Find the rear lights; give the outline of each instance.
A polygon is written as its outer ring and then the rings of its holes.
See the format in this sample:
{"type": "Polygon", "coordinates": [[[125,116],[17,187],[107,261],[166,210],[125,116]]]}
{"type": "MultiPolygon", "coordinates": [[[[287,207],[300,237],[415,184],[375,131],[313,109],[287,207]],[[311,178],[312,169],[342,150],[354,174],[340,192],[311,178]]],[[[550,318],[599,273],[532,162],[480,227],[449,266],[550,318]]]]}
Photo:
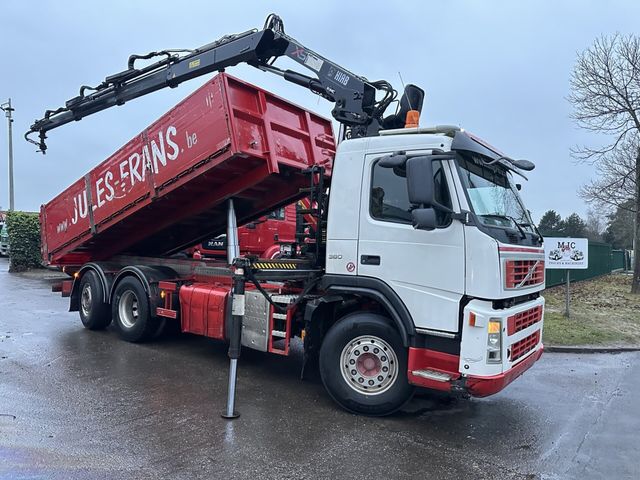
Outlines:
{"type": "Polygon", "coordinates": [[[487,341],[487,363],[501,363],[502,339],[502,325],[501,320],[493,318],[489,320],[487,330],[488,334],[487,341]]]}

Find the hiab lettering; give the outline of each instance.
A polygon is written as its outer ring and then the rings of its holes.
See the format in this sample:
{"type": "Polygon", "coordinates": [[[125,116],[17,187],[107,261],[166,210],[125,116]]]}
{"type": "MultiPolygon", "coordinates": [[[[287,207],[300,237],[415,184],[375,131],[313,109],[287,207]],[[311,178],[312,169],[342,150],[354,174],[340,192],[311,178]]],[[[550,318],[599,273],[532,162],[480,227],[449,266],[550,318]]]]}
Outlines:
{"type": "MultiPolygon", "coordinates": [[[[168,160],[176,160],[180,153],[179,145],[173,140],[177,135],[177,130],[175,126],[169,126],[166,130],[158,132],[157,138],[152,138],[149,143],[144,145],[139,152],[134,152],[126,159],[119,163],[117,172],[107,171],[104,175],[97,179],[93,188],[93,210],[98,209],[115,198],[118,186],[124,193],[138,183],[145,180],[147,170],[152,171],[157,174],[161,169],[167,165],[168,160]]],[[[86,189],[74,197],[74,213],[70,223],[74,225],[81,219],[86,218],[89,212],[87,190],[86,189]]],[[[65,231],[68,226],[67,219],[58,225],[58,232],[65,231]]],[[[187,134],[188,140],[191,140],[189,147],[195,142],[187,134]]]]}

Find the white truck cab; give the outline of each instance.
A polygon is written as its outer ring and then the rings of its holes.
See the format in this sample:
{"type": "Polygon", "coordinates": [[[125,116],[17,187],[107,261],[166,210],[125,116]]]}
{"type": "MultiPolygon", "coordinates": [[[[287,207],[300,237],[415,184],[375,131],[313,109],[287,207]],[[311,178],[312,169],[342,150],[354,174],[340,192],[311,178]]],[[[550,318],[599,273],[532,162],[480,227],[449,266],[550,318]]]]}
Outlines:
{"type": "Polygon", "coordinates": [[[378,291],[396,312],[394,316],[409,348],[408,383],[447,391],[464,390],[476,396],[484,396],[497,392],[535,362],[541,356],[544,299],[539,292],[544,289],[544,255],[542,240],[521,200],[512,177],[518,170],[498,151],[457,127],[436,127],[384,131],[380,136],[344,141],[339,145],[332,176],[327,232],[326,286],[378,291]]]}

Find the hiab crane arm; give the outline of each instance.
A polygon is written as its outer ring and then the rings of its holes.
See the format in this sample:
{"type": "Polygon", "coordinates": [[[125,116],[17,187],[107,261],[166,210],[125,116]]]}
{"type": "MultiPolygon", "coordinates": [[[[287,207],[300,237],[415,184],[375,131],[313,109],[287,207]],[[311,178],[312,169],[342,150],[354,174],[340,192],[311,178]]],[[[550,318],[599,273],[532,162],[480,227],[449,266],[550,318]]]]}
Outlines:
{"type": "Polygon", "coordinates": [[[225,36],[216,41],[193,50],[167,50],[141,55],[130,55],[126,70],[107,77],[96,87],[82,86],[78,96],[67,101],[64,107],[46,111],[43,118],[35,121],[25,136],[28,141],[37,145],[42,153],[46,151],[46,133],[67,123],[79,120],[87,116],[166,87],[175,87],[185,81],[241,63],[246,63],[262,70],[282,75],[284,79],[304,87],[334,103],[332,116],[345,127],[345,137],[360,137],[377,135],[381,128],[396,128],[404,126],[404,118],[409,110],[421,110],[424,92],[414,85],[407,85],[398,113],[383,117],[385,110],[396,98],[396,92],[388,81],[372,81],[356,75],[305,47],[284,33],[283,21],[276,15],[270,14],[262,30],[253,29],[242,33],[225,36]],[[312,71],[316,77],[274,67],[273,63],[281,56],[286,56],[312,71]],[[139,68],[135,68],[136,61],[152,59],[156,57],[165,57],[149,65],[139,68]],[[28,138],[32,133],[39,133],[38,141],[28,138]],[[382,99],[375,99],[378,91],[383,92],[382,99]]]}

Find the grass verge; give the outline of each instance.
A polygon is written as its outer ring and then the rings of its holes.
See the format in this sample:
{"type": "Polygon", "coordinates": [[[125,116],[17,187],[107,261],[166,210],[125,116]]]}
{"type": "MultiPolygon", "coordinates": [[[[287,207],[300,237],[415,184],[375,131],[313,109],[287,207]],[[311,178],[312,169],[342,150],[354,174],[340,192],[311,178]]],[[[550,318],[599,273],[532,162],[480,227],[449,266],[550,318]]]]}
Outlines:
{"type": "Polygon", "coordinates": [[[640,345],[640,295],[631,294],[631,275],[617,273],[571,284],[570,293],[570,309],[571,317],[567,319],[564,315],[565,303],[565,286],[560,286],[547,289],[543,294],[546,300],[545,321],[543,339],[546,344],[553,345],[633,346],[640,345]]]}

